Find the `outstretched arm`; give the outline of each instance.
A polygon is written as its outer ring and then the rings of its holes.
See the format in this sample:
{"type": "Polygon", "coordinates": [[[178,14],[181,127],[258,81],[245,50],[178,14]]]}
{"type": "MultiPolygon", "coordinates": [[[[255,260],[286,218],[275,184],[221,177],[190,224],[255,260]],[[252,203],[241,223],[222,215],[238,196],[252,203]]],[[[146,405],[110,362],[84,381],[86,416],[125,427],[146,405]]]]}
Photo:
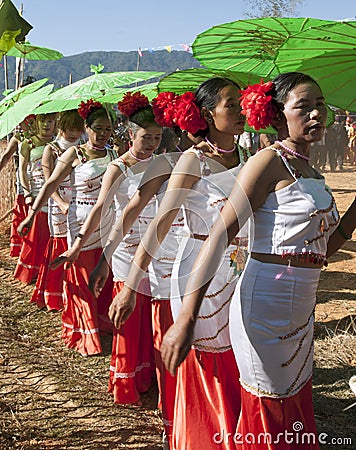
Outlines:
{"type": "Polygon", "coordinates": [[[0,160],[0,171],[7,165],[13,155],[15,154],[18,149],[19,141],[15,135],[13,136],[12,136],[0,160]]]}
{"type": "Polygon", "coordinates": [[[172,169],[166,158],[159,155],[151,164],[144,173],[140,186],[121,213],[116,222],[109,236],[101,256],[96,267],[92,273],[89,280],[89,287],[95,297],[99,296],[109,273],[109,266],[111,258],[115,250],[134,223],[151,198],[158,192],[161,186],[170,176],[172,169]]]}
{"type": "MultiPolygon", "coordinates": [[[[42,157],[42,167],[45,180],[46,182],[50,178],[55,166],[55,159],[52,148],[50,144],[45,146],[44,151],[42,157]]],[[[60,208],[63,214],[67,214],[69,205],[64,201],[57,190],[55,190],[51,197],[56,203],[60,208]]]]}
{"type": "Polygon", "coordinates": [[[334,232],[330,237],[328,242],[327,253],[327,257],[331,256],[342,247],[346,240],[351,239],[356,226],[356,197],[353,202],[345,213],[342,217],[338,226],[334,232]]]}
{"type": "Polygon", "coordinates": [[[193,153],[185,153],[181,157],[173,171],[168,184],[167,190],[165,194],[155,217],[150,224],[135,254],[128,277],[122,290],[115,298],[110,307],[109,316],[117,329],[126,321],[133,309],[134,305],[132,300],[134,297],[142,278],[146,273],[149,264],[156,253],[159,246],[167,234],[178,212],[190,190],[200,176],[200,164],[197,156],[193,153]]]}
{"type": "Polygon", "coordinates": [[[187,355],[192,343],[194,328],[203,298],[219,266],[225,250],[254,211],[260,207],[275,184],[279,165],[275,163],[273,154],[266,153],[248,161],[241,171],[236,181],[228,200],[221,212],[202,248],[194,264],[187,284],[180,312],[177,320],[170,328],[165,335],[161,347],[161,352],[164,363],[168,371],[174,375],[178,367],[187,355]]]}
{"type": "Polygon", "coordinates": [[[116,165],[110,164],[105,172],[103,176],[101,188],[96,202],[82,226],[78,235],[70,249],[59,256],[51,263],[51,267],[55,268],[66,262],[72,264],[78,257],[84,245],[88,240],[92,234],[99,226],[101,215],[106,212],[109,207],[112,203],[115,191],[119,184],[121,183],[123,174],[120,168],[116,165]]]}
{"type": "Polygon", "coordinates": [[[29,211],[27,216],[19,226],[17,231],[22,236],[27,234],[32,225],[34,217],[41,208],[45,205],[49,198],[55,191],[59,185],[71,172],[73,163],[76,158],[76,153],[75,148],[70,148],[62,155],[48,180],[44,184],[29,211]]]}

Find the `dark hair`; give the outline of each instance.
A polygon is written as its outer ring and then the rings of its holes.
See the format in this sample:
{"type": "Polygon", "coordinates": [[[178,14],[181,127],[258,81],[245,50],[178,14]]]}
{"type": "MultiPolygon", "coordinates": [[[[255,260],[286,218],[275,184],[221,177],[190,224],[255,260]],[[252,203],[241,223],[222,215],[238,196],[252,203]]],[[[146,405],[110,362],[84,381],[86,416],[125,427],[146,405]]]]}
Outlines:
{"type": "Polygon", "coordinates": [[[240,89],[240,86],[235,82],[227,78],[219,77],[214,77],[205,81],[196,89],[195,94],[196,99],[195,102],[199,108],[205,107],[210,110],[214,109],[221,98],[220,95],[221,90],[227,86],[233,85],[240,89]]]}
{"type": "Polygon", "coordinates": [[[139,128],[146,128],[152,126],[162,127],[155,121],[155,117],[151,106],[147,106],[138,110],[129,117],[129,128],[131,128],[135,136],[139,128]]]}
{"type": "Polygon", "coordinates": [[[95,120],[99,118],[103,118],[108,119],[111,123],[113,127],[116,122],[116,116],[113,110],[103,105],[102,107],[93,109],[88,115],[86,119],[85,118],[85,123],[89,128],[93,124],[95,120]]]}
{"type": "Polygon", "coordinates": [[[58,124],[58,129],[61,130],[70,130],[74,129],[79,130],[83,130],[84,132],[84,120],[79,114],[77,109],[73,109],[75,110],[69,110],[61,112],[59,117],[58,124]]]}
{"type": "Polygon", "coordinates": [[[45,113],[37,114],[36,117],[36,121],[42,121],[48,117],[50,117],[49,116],[55,120],[57,119],[58,115],[58,113],[56,112],[53,112],[49,113],[45,113]]]}
{"type": "MultiPolygon", "coordinates": [[[[220,93],[222,89],[226,87],[231,85],[236,87],[240,90],[240,86],[234,81],[224,77],[214,77],[205,81],[196,89],[195,94],[195,102],[200,110],[204,107],[209,110],[213,110],[221,99],[220,93]]],[[[193,135],[196,136],[200,136],[205,137],[208,132],[208,128],[205,129],[199,131],[193,135]]]]}
{"type": "Polygon", "coordinates": [[[290,72],[277,75],[272,81],[273,83],[273,87],[267,94],[272,96],[274,102],[279,109],[283,109],[283,106],[287,99],[291,91],[296,87],[301,84],[309,83],[313,83],[319,87],[320,87],[316,81],[313,78],[306,74],[298,72],[290,72]]]}

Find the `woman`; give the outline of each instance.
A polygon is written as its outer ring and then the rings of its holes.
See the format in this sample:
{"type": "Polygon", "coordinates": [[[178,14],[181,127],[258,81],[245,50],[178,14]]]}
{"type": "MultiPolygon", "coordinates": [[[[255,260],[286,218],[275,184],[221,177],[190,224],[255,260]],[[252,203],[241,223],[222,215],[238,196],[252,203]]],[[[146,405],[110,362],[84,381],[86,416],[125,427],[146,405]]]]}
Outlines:
{"type": "MultiPolygon", "coordinates": [[[[140,279],[157,251],[158,245],[162,242],[182,205],[191,236],[182,239],[172,276],[172,283],[176,281],[171,300],[173,316],[180,308],[180,296],[184,291],[186,276],[190,271],[194,257],[207,235],[215,217],[229,194],[236,175],[243,161],[242,153],[235,145],[235,136],[243,132],[245,120],[241,113],[239,102],[239,87],[231,80],[216,77],[202,83],[195,93],[186,93],[175,108],[176,125],[194,134],[201,133],[205,140],[183,153],[171,174],[167,189],[155,218],[151,223],[136,252],[131,269],[123,290],[114,300],[110,308],[110,315],[117,327],[126,321],[135,304],[135,292],[138,288],[140,279]]],[[[233,411],[232,405],[239,401],[240,389],[237,370],[226,325],[228,318],[230,295],[233,291],[237,277],[230,272],[230,279],[224,271],[230,269],[230,255],[237,247],[233,244],[228,250],[220,273],[216,276],[213,288],[208,293],[209,300],[207,309],[201,313],[199,330],[195,337],[195,344],[184,366],[178,370],[176,400],[173,427],[172,447],[181,449],[206,448],[212,429],[224,427],[233,432],[237,424],[238,411],[233,411]]]]}
{"type": "Polygon", "coordinates": [[[29,115],[22,121],[17,129],[16,129],[0,159],[0,171],[6,166],[13,155],[16,171],[16,195],[14,203],[11,221],[10,240],[10,256],[17,257],[19,256],[22,244],[22,240],[17,232],[17,227],[26,216],[28,207],[25,203],[23,189],[20,182],[19,175],[19,153],[18,153],[20,144],[26,139],[37,133],[35,115],[29,115]]]}
{"type": "MultiPolygon", "coordinates": [[[[44,175],[41,162],[43,153],[45,147],[54,137],[56,129],[57,117],[57,113],[50,113],[36,115],[36,120],[37,134],[25,140],[21,143],[19,157],[19,173],[20,181],[24,191],[25,204],[30,208],[38,194],[45,181],[44,175]]],[[[23,238],[20,254],[14,274],[14,277],[23,282],[29,284],[37,278],[40,266],[43,261],[45,251],[49,238],[47,204],[44,203],[34,222],[30,233],[23,238]]]]}
{"type": "Polygon", "coordinates": [[[230,308],[230,331],[232,343],[241,378],[241,411],[235,436],[227,435],[225,430],[215,430],[214,443],[235,442],[238,449],[298,449],[302,443],[296,437],[298,429],[312,440],[303,442],[303,449],[318,449],[312,402],[311,385],[313,342],[313,312],[319,275],[326,257],[340,247],[346,238],[350,238],[355,225],[355,201],[338,226],[339,218],[333,198],[322,176],[308,165],[310,144],[322,138],[327,116],[325,100],[317,83],[307,75],[293,72],[279,75],[272,82],[251,86],[242,93],[242,105],[250,126],[278,124],[288,129],[289,136],[256,153],[240,172],[230,197],[204,245],[194,265],[193,275],[189,280],[179,318],[166,335],[162,347],[162,356],[167,367],[173,374],[189,350],[200,306],[211,277],[204,269],[210,266],[212,274],[219,265],[219,256],[253,212],[254,218],[254,240],[250,243],[251,255],[237,286],[230,308]]]}
{"type": "MultiPolygon", "coordinates": [[[[152,154],[159,146],[162,135],[162,128],[156,121],[147,97],[138,92],[134,94],[127,93],[118,105],[120,111],[126,115],[129,119],[128,129],[132,145],[127,152],[110,164],[103,180],[98,199],[90,214],[81,229],[71,249],[63,254],[55,264],[67,261],[71,262],[76,261],[87,241],[104,216],[106,205],[111,204],[114,197],[117,215],[121,217],[125,207],[137,189],[143,174],[152,161],[152,154]]],[[[140,393],[146,391],[150,388],[154,370],[152,336],[151,309],[151,298],[147,274],[142,284],[142,290],[137,296],[137,306],[131,319],[122,330],[114,330],[109,382],[109,392],[113,394],[115,404],[140,404],[140,393]]],[[[114,276],[113,297],[120,291],[128,273],[133,256],[141,236],[155,212],[155,199],[147,199],[145,208],[138,215],[138,219],[132,221],[129,228],[121,236],[121,243],[112,255],[112,268],[114,276]]],[[[105,283],[110,274],[106,273],[105,283]]]]}
{"type": "MultiPolygon", "coordinates": [[[[80,229],[96,202],[103,177],[108,165],[114,158],[113,152],[105,146],[112,135],[114,116],[113,110],[91,99],[86,102],[82,102],[78,112],[84,120],[88,140],[85,144],[75,147],[71,147],[60,156],[53,171],[33,205],[27,219],[21,225],[20,232],[25,232],[41,207],[56,190],[69,175],[72,197],[68,211],[68,245],[70,249],[79,233],[80,229]]],[[[108,282],[99,299],[95,299],[87,286],[89,275],[97,263],[101,250],[101,232],[98,228],[92,234],[91,238],[86,244],[76,262],[65,271],[64,280],[64,295],[63,299],[64,307],[62,314],[62,337],[66,346],[75,349],[82,355],[91,355],[100,354],[102,350],[100,339],[100,332],[113,332],[106,314],[107,309],[111,299],[111,292],[112,286],[108,282]]],[[[102,224],[104,232],[108,233],[112,225],[114,216],[113,206],[110,205],[102,224]]]]}
{"type": "MultiPolygon", "coordinates": [[[[46,248],[44,261],[41,265],[35,288],[30,301],[37,304],[39,308],[46,308],[49,310],[61,310],[63,307],[63,266],[54,270],[49,270],[50,262],[67,249],[67,215],[72,196],[70,182],[69,174],[61,183],[56,190],[48,200],[48,221],[50,232],[50,238],[46,248]]],[[[49,178],[54,169],[56,163],[58,159],[64,151],[71,147],[79,144],[80,139],[84,132],[84,120],[79,114],[77,110],[70,110],[60,113],[57,127],[58,131],[56,139],[48,144],[45,148],[42,158],[42,168],[44,173],[45,181],[49,178]]]]}
{"type": "MultiPolygon", "coordinates": [[[[164,426],[164,440],[169,441],[172,434],[176,384],[176,377],[167,372],[161,360],[160,348],[163,335],[173,322],[170,304],[170,290],[171,286],[170,279],[173,265],[179,242],[184,231],[184,217],[179,212],[160,248],[158,253],[148,268],[151,294],[152,298],[152,316],[154,355],[159,394],[158,406],[162,411],[162,415],[164,426]]],[[[141,179],[140,184],[121,214],[110,236],[97,266],[90,277],[89,285],[95,296],[99,295],[101,287],[105,282],[109,274],[110,263],[114,252],[150,200],[154,197],[156,198],[156,209],[161,201],[173,168],[183,151],[202,140],[200,136],[195,137],[184,131],[179,141],[179,152],[156,156],[145,171],[141,179]]],[[[167,106],[166,93],[161,93],[152,102],[156,121],[164,127],[173,127],[173,121],[162,118],[162,112],[167,106]]],[[[180,99],[176,97],[176,102],[180,99]]]]}

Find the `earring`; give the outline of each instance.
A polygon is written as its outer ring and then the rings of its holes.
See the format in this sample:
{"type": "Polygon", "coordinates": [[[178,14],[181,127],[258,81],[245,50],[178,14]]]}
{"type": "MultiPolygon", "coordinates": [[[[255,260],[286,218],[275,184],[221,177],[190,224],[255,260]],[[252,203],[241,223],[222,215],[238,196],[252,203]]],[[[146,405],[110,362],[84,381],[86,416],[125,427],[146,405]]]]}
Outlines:
{"type": "Polygon", "coordinates": [[[210,118],[208,118],[207,121],[208,123],[212,123],[212,119],[210,118]]]}

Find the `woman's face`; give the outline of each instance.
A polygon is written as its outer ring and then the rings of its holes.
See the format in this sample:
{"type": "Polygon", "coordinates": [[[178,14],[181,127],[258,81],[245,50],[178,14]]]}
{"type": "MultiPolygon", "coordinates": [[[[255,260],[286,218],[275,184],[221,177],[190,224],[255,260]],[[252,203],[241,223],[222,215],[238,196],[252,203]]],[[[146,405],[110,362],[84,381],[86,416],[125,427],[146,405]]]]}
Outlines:
{"type": "Polygon", "coordinates": [[[55,131],[56,123],[56,117],[52,115],[47,115],[49,116],[45,116],[41,117],[37,120],[38,134],[43,137],[49,137],[53,135],[55,131]]]}
{"type": "Polygon", "coordinates": [[[313,82],[301,84],[295,87],[290,93],[285,103],[283,112],[286,118],[289,136],[294,142],[304,142],[309,143],[316,142],[322,139],[325,130],[325,126],[327,118],[327,109],[323,95],[319,87],[313,82]]]}
{"type": "Polygon", "coordinates": [[[107,143],[111,136],[113,130],[112,125],[109,119],[104,117],[100,117],[96,119],[93,122],[90,127],[86,125],[86,129],[88,137],[89,142],[93,145],[99,147],[104,147],[107,143]]]}
{"type": "Polygon", "coordinates": [[[144,128],[139,128],[132,140],[133,148],[138,157],[143,158],[147,158],[157,149],[160,144],[162,137],[162,127],[155,125],[144,128]]]}
{"type": "Polygon", "coordinates": [[[76,142],[80,137],[83,134],[84,130],[78,129],[67,129],[61,131],[61,135],[69,142],[76,142]]]}
{"type": "Polygon", "coordinates": [[[220,99],[214,109],[211,113],[214,120],[214,126],[219,131],[235,135],[243,134],[245,122],[245,116],[241,114],[240,97],[240,93],[239,88],[233,85],[227,85],[220,92],[220,99]]]}

